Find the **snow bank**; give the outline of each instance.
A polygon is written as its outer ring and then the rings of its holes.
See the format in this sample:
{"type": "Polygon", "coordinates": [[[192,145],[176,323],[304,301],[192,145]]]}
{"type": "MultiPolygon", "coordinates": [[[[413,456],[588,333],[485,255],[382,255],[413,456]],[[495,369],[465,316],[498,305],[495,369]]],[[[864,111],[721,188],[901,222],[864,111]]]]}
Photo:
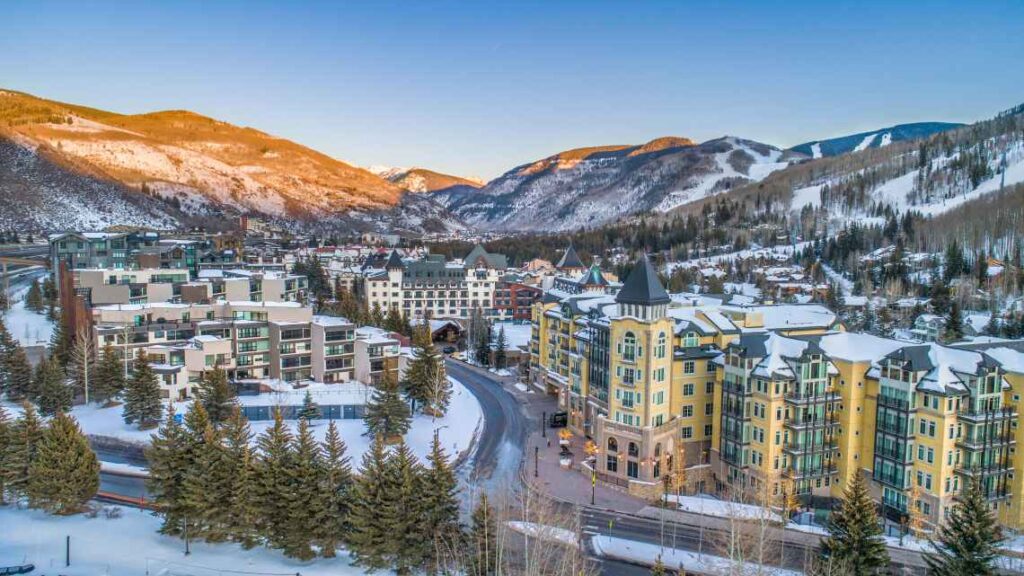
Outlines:
{"type": "Polygon", "coordinates": [[[576,534],[570,530],[553,526],[519,521],[510,521],[506,524],[513,531],[543,540],[570,546],[576,546],[579,540],[576,534]]]}
{"type": "Polygon", "coordinates": [[[54,323],[46,317],[45,313],[39,314],[26,309],[24,299],[12,304],[10,309],[3,313],[3,321],[9,332],[24,346],[30,346],[49,343],[54,329],[54,323]]]}
{"type": "Polygon", "coordinates": [[[738,503],[720,500],[708,497],[694,496],[685,496],[667,495],[668,501],[676,503],[679,509],[688,512],[721,517],[753,520],[762,519],[782,523],[782,519],[779,515],[759,506],[738,503]]]}
{"type": "Polygon", "coordinates": [[[659,557],[667,569],[679,569],[700,574],[728,576],[758,574],[769,576],[801,576],[801,572],[770,566],[761,566],[752,562],[738,563],[724,557],[668,548],[663,549],[658,545],[605,536],[595,536],[591,541],[596,555],[628,562],[653,566],[659,557]]]}

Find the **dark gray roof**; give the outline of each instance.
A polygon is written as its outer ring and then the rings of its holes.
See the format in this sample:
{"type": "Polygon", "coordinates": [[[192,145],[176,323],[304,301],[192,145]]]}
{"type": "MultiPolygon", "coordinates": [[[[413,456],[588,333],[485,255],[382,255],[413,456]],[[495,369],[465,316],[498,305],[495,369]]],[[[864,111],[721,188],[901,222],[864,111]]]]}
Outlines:
{"type": "Polygon", "coordinates": [[[571,243],[556,266],[558,269],[569,268],[583,268],[585,267],[573,246],[571,243]]]}
{"type": "Polygon", "coordinates": [[[576,283],[581,286],[606,286],[609,284],[607,280],[603,275],[600,269],[597,265],[592,265],[585,275],[576,283]]]}
{"type": "Polygon", "coordinates": [[[900,348],[892,352],[885,357],[892,360],[903,363],[905,368],[911,371],[924,371],[934,369],[935,367],[929,355],[930,345],[913,345],[900,348]]]}
{"type": "Polygon", "coordinates": [[[764,332],[756,332],[752,333],[743,333],[738,340],[729,345],[733,347],[742,348],[744,356],[754,358],[764,358],[767,354],[767,348],[766,343],[770,334],[764,332]]]}
{"type": "Polygon", "coordinates": [[[657,274],[646,255],[644,255],[630,273],[616,297],[616,302],[623,304],[653,305],[658,304],[668,304],[671,300],[661,283],[657,274]]]}
{"type": "Polygon", "coordinates": [[[404,269],[404,264],[401,258],[396,250],[393,250],[390,254],[386,263],[385,269],[389,270],[394,269],[404,269]]]}
{"type": "Polygon", "coordinates": [[[489,253],[484,249],[482,245],[477,244],[469,254],[465,257],[464,262],[467,267],[473,267],[478,265],[478,261],[482,258],[485,266],[496,269],[507,269],[507,258],[504,254],[489,253]]]}

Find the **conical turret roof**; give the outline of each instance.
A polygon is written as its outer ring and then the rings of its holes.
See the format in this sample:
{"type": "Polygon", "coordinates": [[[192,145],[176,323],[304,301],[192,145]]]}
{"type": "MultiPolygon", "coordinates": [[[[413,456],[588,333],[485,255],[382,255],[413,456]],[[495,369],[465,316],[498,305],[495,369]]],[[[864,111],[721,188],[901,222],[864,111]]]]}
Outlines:
{"type": "Polygon", "coordinates": [[[634,267],[616,297],[616,302],[626,304],[652,305],[669,303],[671,299],[661,283],[655,270],[645,254],[634,267]]]}

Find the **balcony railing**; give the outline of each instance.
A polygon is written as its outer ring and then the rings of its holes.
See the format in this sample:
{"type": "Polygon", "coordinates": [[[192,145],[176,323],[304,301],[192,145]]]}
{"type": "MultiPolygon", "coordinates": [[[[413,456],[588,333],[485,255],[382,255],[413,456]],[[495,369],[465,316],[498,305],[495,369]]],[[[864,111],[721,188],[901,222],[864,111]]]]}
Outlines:
{"type": "Polygon", "coordinates": [[[833,390],[828,390],[820,393],[817,392],[787,393],[784,398],[785,402],[792,404],[806,404],[820,402],[831,402],[836,401],[840,398],[838,392],[833,390]]]}
{"type": "Polygon", "coordinates": [[[963,407],[957,413],[959,418],[971,422],[988,422],[999,421],[1016,418],[1017,413],[1012,407],[1004,407],[997,409],[983,410],[979,410],[969,407],[963,407]]]}
{"type": "Polygon", "coordinates": [[[970,438],[966,436],[956,441],[956,445],[961,448],[973,451],[977,451],[992,448],[997,448],[1012,445],[1016,443],[1015,435],[1011,433],[1007,433],[979,438],[970,438]]]}

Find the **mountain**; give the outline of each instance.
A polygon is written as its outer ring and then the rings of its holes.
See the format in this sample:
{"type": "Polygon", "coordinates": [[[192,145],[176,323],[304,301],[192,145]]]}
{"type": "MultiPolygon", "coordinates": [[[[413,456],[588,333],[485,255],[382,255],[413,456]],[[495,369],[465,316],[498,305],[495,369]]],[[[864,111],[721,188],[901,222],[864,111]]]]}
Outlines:
{"type": "Polygon", "coordinates": [[[698,144],[686,138],[664,137],[639,145],[613,145],[568,150],[513,169],[471,194],[438,194],[434,196],[463,221],[480,229],[506,231],[555,231],[597,226],[629,215],[652,210],[667,211],[677,206],[726,191],[735,186],[759,180],[794,161],[806,158],[802,154],[735,137],[725,137],[698,144]]]}
{"type": "Polygon", "coordinates": [[[459,177],[422,168],[404,168],[380,166],[370,166],[368,170],[386,179],[407,191],[417,193],[437,193],[452,192],[461,189],[479,189],[486,183],[479,179],[459,177]]]}
{"type": "Polygon", "coordinates": [[[5,156],[19,158],[18,164],[0,163],[0,181],[36,182],[34,186],[22,189],[20,201],[37,204],[41,199],[30,196],[43,189],[57,212],[74,212],[82,206],[93,207],[96,194],[123,200],[117,209],[124,219],[150,221],[154,209],[165,215],[159,222],[184,222],[224,214],[253,213],[284,220],[324,223],[334,219],[372,222],[378,215],[383,223],[403,217],[395,212],[415,203],[413,220],[423,219],[432,209],[439,220],[451,221],[441,205],[428,201],[402,202],[407,191],[393,182],[290,141],[249,128],[239,127],[188,111],[174,110],[135,115],[126,115],[38,98],[24,93],[0,89],[0,138],[5,156]],[[29,175],[24,171],[35,164],[38,168],[29,175]]]}
{"type": "Polygon", "coordinates": [[[895,142],[920,139],[942,132],[963,126],[964,124],[940,122],[923,122],[902,124],[869,132],[865,132],[823,140],[812,141],[795,146],[789,149],[815,158],[832,156],[865,149],[883,147],[895,142]]]}

